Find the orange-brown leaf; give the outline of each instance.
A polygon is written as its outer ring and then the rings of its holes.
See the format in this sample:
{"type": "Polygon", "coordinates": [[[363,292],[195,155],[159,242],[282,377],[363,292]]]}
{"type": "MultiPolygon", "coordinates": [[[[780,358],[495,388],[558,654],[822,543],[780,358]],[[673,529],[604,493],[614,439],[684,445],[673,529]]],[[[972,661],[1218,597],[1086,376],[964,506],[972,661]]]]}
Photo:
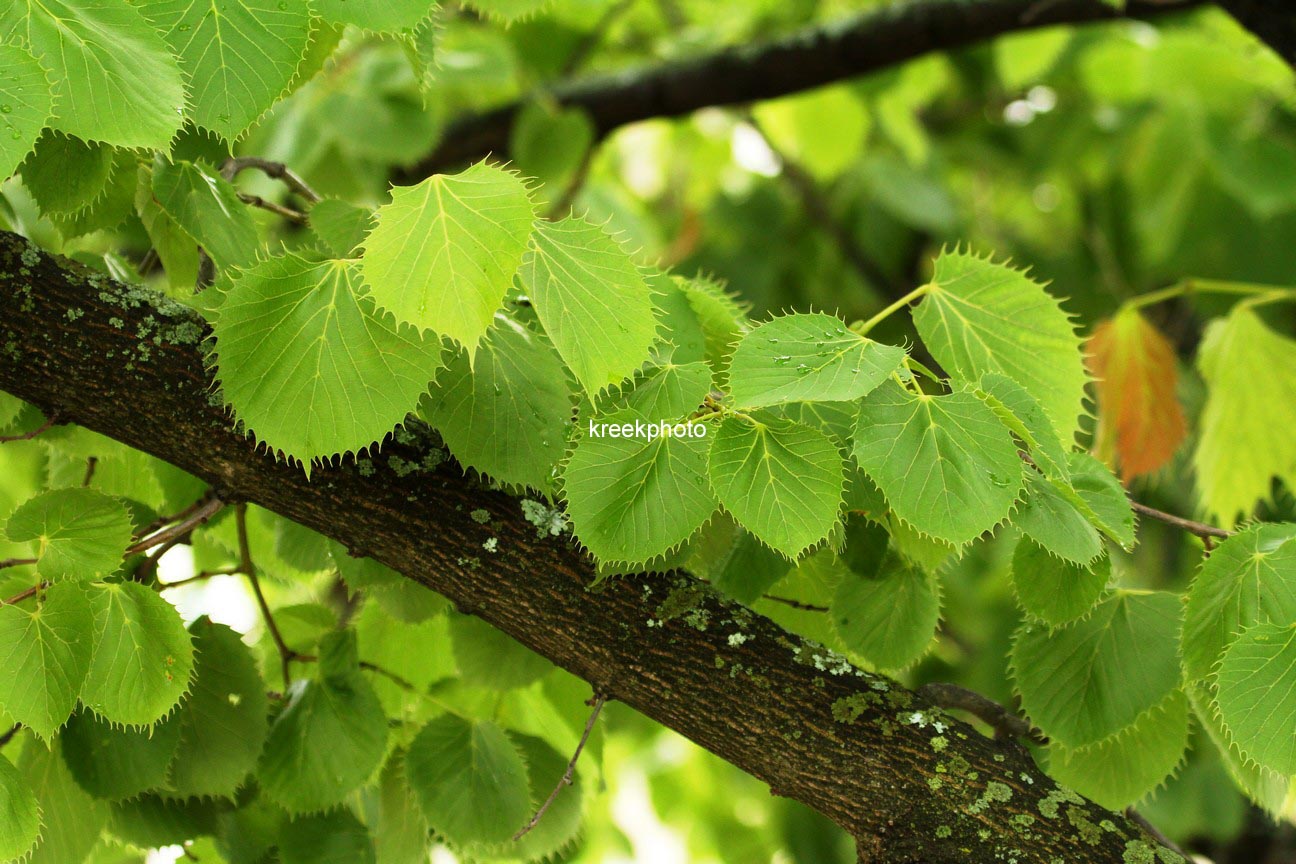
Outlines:
{"type": "Polygon", "coordinates": [[[1156,471],[1169,461],[1186,435],[1186,422],[1176,395],[1178,373],[1175,352],[1169,341],[1134,309],[1125,309],[1096,327],[1087,344],[1088,363],[1097,383],[1098,406],[1097,453],[1108,463],[1118,465],[1122,479],[1127,480],[1156,471]]]}

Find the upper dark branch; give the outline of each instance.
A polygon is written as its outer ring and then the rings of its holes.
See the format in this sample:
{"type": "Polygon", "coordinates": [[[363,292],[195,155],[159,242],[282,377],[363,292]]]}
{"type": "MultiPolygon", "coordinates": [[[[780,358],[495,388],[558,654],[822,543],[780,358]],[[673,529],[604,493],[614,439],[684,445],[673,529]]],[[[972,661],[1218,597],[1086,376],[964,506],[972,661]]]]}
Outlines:
{"type": "MultiPolygon", "coordinates": [[[[807,29],[772,42],[734,46],[687,60],[558,85],[552,94],[562,104],[581,108],[589,114],[599,139],[624,124],[651,118],[680,116],[704,107],[741,104],[778,97],[884,69],[931,52],[956,49],[1008,33],[1051,25],[1112,20],[1123,16],[1104,0],[922,0],[912,3],[885,7],[838,23],[807,29]]],[[[394,183],[409,183],[492,153],[501,157],[506,153],[512,120],[523,104],[515,102],[489,112],[467,117],[450,124],[439,147],[424,160],[394,176],[394,183]]],[[[1126,16],[1143,17],[1205,5],[1203,0],[1130,0],[1126,16]]]]}

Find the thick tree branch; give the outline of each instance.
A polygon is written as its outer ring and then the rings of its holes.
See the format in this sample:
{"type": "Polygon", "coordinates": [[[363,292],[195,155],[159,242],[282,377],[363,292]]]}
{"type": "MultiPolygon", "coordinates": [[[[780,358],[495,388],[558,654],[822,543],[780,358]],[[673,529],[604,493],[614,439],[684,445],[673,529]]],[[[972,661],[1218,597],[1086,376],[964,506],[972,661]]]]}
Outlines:
{"type": "MultiPolygon", "coordinates": [[[[1123,16],[1104,0],[920,0],[882,8],[835,24],[811,28],[769,43],[735,46],[695,58],[557,85],[553,95],[559,103],[584,109],[594,124],[596,141],[622,125],[650,118],[680,116],[704,107],[741,104],[782,96],[877,71],[932,52],[956,49],[1009,33],[1052,25],[1114,20],[1123,16]]],[[[430,156],[393,177],[396,183],[411,183],[489,154],[505,156],[512,122],[523,103],[519,101],[451,123],[440,145],[430,156]]],[[[1204,5],[1204,0],[1130,0],[1126,16],[1147,17],[1204,5]]]]}
{"type": "Polygon", "coordinates": [[[1000,861],[1112,864],[1149,858],[1157,841],[1129,820],[1057,787],[1016,744],[990,740],[889,679],[853,669],[844,659],[719,596],[688,575],[677,573],[610,580],[595,588],[593,568],[569,541],[528,523],[516,498],[478,486],[450,461],[433,470],[409,471],[435,453],[435,436],[414,421],[376,454],[316,467],[310,480],[236,431],[216,398],[200,346],[210,333],[195,313],[146,289],[119,285],[74,263],[41,252],[13,233],[0,232],[0,388],[54,414],[167,460],[209,482],[223,500],[255,502],[343,543],[355,554],[369,554],[483,619],[592,685],[596,693],[624,702],[768,783],[774,793],[795,798],[827,815],[856,837],[865,859],[883,864],[1000,861]]]}

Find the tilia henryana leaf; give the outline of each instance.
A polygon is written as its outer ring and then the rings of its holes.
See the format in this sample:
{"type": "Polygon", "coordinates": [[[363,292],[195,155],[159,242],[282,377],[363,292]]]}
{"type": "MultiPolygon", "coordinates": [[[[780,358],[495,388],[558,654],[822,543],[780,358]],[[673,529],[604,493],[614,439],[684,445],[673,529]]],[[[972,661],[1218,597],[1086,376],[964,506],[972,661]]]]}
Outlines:
{"type": "Polygon", "coordinates": [[[696,361],[683,364],[667,361],[647,369],[627,390],[618,404],[656,421],[676,421],[697,410],[711,389],[712,377],[711,368],[704,362],[696,361]]]}
{"type": "Polygon", "coordinates": [[[85,792],[74,780],[56,747],[49,749],[40,742],[30,742],[23,749],[18,764],[19,770],[37,798],[42,824],[39,843],[26,860],[27,864],[65,864],[84,861],[98,841],[108,816],[108,805],[85,792]]]}
{"type": "Polygon", "coordinates": [[[459,350],[420,407],[420,415],[439,431],[455,457],[462,463],[504,483],[523,485],[547,491],[553,483],[553,468],[563,457],[572,412],[573,388],[557,352],[544,336],[500,314],[471,362],[467,351],[459,350]]]}
{"type": "Polygon", "coordinates": [[[943,396],[917,395],[889,381],[862,400],[854,440],[854,456],[861,467],[880,488],[895,514],[926,534],[957,545],[969,542],[1005,519],[1023,484],[1023,465],[1009,431],[990,408],[973,393],[957,391],[943,396]]]}
{"type": "Polygon", "coordinates": [[[1132,548],[1136,538],[1136,520],[1127,494],[1120,482],[1108,468],[1088,453],[1074,452],[1068,454],[1069,485],[1055,483],[1053,487],[1069,499],[1101,532],[1124,548],[1132,548]]]}
{"type": "Polygon", "coordinates": [[[899,368],[905,356],[904,349],[870,340],[851,331],[836,317],[820,313],[798,313],[774,319],[757,327],[745,335],[733,354],[730,367],[731,394],[738,408],[758,407],[798,401],[851,401],[867,394],[899,368]]]}
{"type": "Polygon", "coordinates": [[[383,437],[413,409],[441,365],[441,345],[433,338],[424,338],[375,310],[353,268],[341,261],[316,262],[290,255],[266,260],[236,274],[217,311],[214,327],[218,370],[223,393],[238,418],[268,446],[308,466],[310,461],[357,450],[383,437]]]}
{"type": "Polygon", "coordinates": [[[361,270],[378,306],[417,328],[453,338],[472,353],[491,323],[523,259],[535,212],[524,182],[514,173],[480,162],[456,175],[434,175],[412,187],[394,187],[392,201],[377,210],[378,223],[366,240],[361,270]]]}
{"type": "Polygon", "coordinates": [[[1177,397],[1178,363],[1174,346],[1133,307],[1124,307],[1115,317],[1098,324],[1086,345],[1086,357],[1094,376],[1098,399],[1098,423],[1095,449],[1107,463],[1118,464],[1124,480],[1157,471],[1170,460],[1187,433],[1186,421],[1177,397]]]}
{"type": "Polygon", "coordinates": [[[0,860],[6,861],[23,858],[37,842],[41,828],[40,809],[32,788],[8,759],[0,757],[0,860]]]}
{"type": "Polygon", "coordinates": [[[987,403],[1000,419],[1026,446],[1039,469],[1049,478],[1065,480],[1069,475],[1067,450],[1053,432],[1052,424],[1040,403],[1018,383],[1002,373],[992,372],[983,375],[975,388],[978,395],[987,403]]]}
{"type": "Polygon", "coordinates": [[[716,501],[707,480],[707,454],[712,441],[706,433],[714,430],[703,424],[677,424],[686,434],[653,437],[619,436],[626,427],[646,428],[654,421],[629,409],[590,420],[590,428],[578,442],[563,472],[563,485],[568,511],[576,536],[598,560],[637,565],[673,549],[689,537],[716,510],[716,501]],[[695,437],[688,432],[705,433],[695,437]]]}
{"type": "Polygon", "coordinates": [[[1118,810],[1137,802],[1169,776],[1183,760],[1189,733],[1188,702],[1182,691],[1176,689],[1161,703],[1144,714],[1130,727],[1098,743],[1073,749],[1055,742],[1048,749],[1048,773],[1060,783],[1077,791],[1105,807],[1118,810]]]}
{"type": "Polygon", "coordinates": [[[1141,715],[1163,701],[1179,684],[1177,638],[1180,604],[1175,594],[1117,592],[1097,606],[1090,615],[1054,630],[1039,624],[1025,624],[1016,634],[1011,661],[1025,713],[1053,740],[1073,748],[1095,743],[1133,724],[1141,715]]]}
{"type": "Polygon", "coordinates": [[[764,413],[751,418],[728,416],[713,433],[708,469],[712,487],[722,505],[746,530],[783,555],[792,560],[827,537],[839,520],[844,484],[844,463],[838,447],[823,431],[764,413]]]}
{"type": "Polygon", "coordinates": [[[385,752],[388,721],[374,689],[360,671],[354,631],[339,631],[328,634],[320,643],[320,659],[316,678],[294,683],[288,704],[274,721],[261,756],[257,779],[265,795],[292,813],[309,813],[331,808],[368,780],[378,767],[385,752]]]}
{"type": "Polygon", "coordinates": [[[1296,435],[1277,433],[1296,428],[1296,341],[1280,335],[1265,325],[1253,308],[1239,304],[1225,319],[1213,321],[1208,327],[1199,353],[1198,366],[1209,387],[1199,426],[1201,434],[1192,460],[1203,505],[1215,519],[1228,526],[1252,512],[1259,501],[1270,498],[1273,478],[1278,477],[1289,489],[1296,488],[1296,435]]]}
{"type": "Polygon", "coordinates": [[[168,789],[181,797],[232,796],[255,766],[268,733],[266,689],[254,659],[238,633],[203,616],[189,627],[196,653],[193,686],[177,712],[174,723],[178,731],[178,742],[168,775],[168,789]]]}
{"type": "Polygon", "coordinates": [[[852,571],[844,575],[832,600],[831,613],[834,627],[848,648],[881,669],[900,669],[919,659],[933,639],[940,615],[940,599],[934,578],[892,552],[887,554],[876,574],[867,577],[852,571]]]}
{"type": "Polygon", "coordinates": [[[1223,652],[1238,634],[1251,626],[1262,623],[1286,624],[1296,620],[1296,524],[1256,524],[1225,540],[1206,558],[1187,595],[1181,648],[1184,676],[1191,681],[1198,681],[1211,675],[1223,652]]]}
{"type": "Polygon", "coordinates": [[[1012,573],[1013,585],[1020,604],[1025,611],[1049,625],[1056,626],[1075,620],[1090,611],[1101,597],[1111,574],[1110,560],[1105,556],[1082,566],[1057,557],[1026,536],[1018,543],[1012,560],[1012,573]]]}
{"type": "Polygon", "coordinates": [[[648,282],[620,243],[602,228],[580,219],[571,218],[541,223],[536,227],[530,250],[520,270],[520,279],[553,343],[583,388],[592,396],[630,376],[646,359],[657,329],[648,282]]]}
{"type": "Polygon", "coordinates": [[[338,24],[350,24],[366,30],[395,32],[415,28],[430,15],[436,4],[427,0],[313,0],[311,9],[326,20],[338,24]]]}
{"type": "Polygon", "coordinates": [[[98,142],[88,142],[47,128],[19,168],[24,187],[29,191],[43,214],[69,215],[86,208],[103,195],[108,185],[113,167],[114,147],[98,142]]]}
{"type": "Polygon", "coordinates": [[[1258,624],[1243,631],[1225,651],[1219,666],[1217,701],[1220,719],[1239,748],[1246,757],[1282,775],[1296,774],[1296,624],[1258,624]]]}
{"type": "Polygon", "coordinates": [[[59,741],[65,762],[80,786],[95,797],[108,800],[119,800],[136,796],[165,782],[168,766],[175,754],[179,731],[178,725],[170,718],[151,728],[134,728],[115,725],[85,710],[74,715],[59,735],[59,741]]]}
{"type": "Polygon", "coordinates": [[[1026,497],[1013,521],[1015,526],[1053,554],[1077,565],[1087,566],[1103,552],[1103,541],[1098,531],[1074,503],[1075,494],[1067,495],[1065,486],[1058,481],[1052,481],[1033,471],[1027,471],[1026,497]]]}
{"type": "Polygon", "coordinates": [[[0,178],[7,178],[32,149],[48,119],[53,105],[51,86],[47,74],[35,57],[25,49],[16,45],[0,45],[0,69],[4,70],[5,80],[1,107],[7,107],[8,111],[0,111],[0,178]]]}
{"type": "Polygon", "coordinates": [[[236,139],[285,92],[304,55],[310,36],[310,7],[303,3],[282,3],[277,0],[235,0],[217,3],[212,0],[153,0],[141,7],[145,15],[154,23],[178,59],[188,83],[193,121],[230,141],[236,139]]]}
{"type": "Polygon", "coordinates": [[[90,141],[101,141],[131,148],[166,148],[180,126],[185,102],[180,70],[163,40],[136,7],[119,0],[16,0],[0,5],[0,42],[21,44],[37,57],[51,75],[56,109],[52,127],[90,141]]]}
{"type": "Polygon", "coordinates": [[[89,672],[81,692],[81,702],[107,720],[126,725],[149,726],[168,714],[187,690],[193,668],[193,646],[176,609],[160,595],[146,586],[134,581],[109,584],[97,583],[89,586],[91,605],[94,611],[93,643],[94,648],[89,672]]]}
{"type": "Polygon", "coordinates": [[[120,500],[89,488],[74,487],[44,492],[22,504],[10,517],[5,529],[9,540],[16,542],[30,542],[37,557],[37,572],[46,580],[74,579],[87,580],[113,573],[121,563],[124,551],[131,541],[133,526],[130,514],[120,500]]]}
{"type": "Polygon", "coordinates": [[[329,812],[300,816],[283,822],[279,834],[279,857],[283,864],[372,864],[376,861],[373,840],[364,824],[347,808],[339,808],[329,812]]]}
{"type": "Polygon", "coordinates": [[[1023,272],[962,251],[944,252],[937,260],[927,295],[913,312],[914,323],[932,356],[950,373],[974,382],[988,372],[1001,372],[1017,382],[1042,405],[1063,445],[1069,447],[1077,429],[1087,377],[1080,342],[1068,317],[1053,297],[1023,272]]]}
{"type": "Polygon", "coordinates": [[[72,713],[90,665],[92,641],[86,636],[93,631],[93,614],[83,587],[79,583],[65,582],[49,586],[35,608],[27,608],[28,604],[10,604],[0,607],[0,668],[6,672],[0,676],[0,709],[47,741],[72,713]]]}
{"type": "Polygon", "coordinates": [[[502,729],[490,721],[471,721],[446,713],[427,724],[410,745],[405,762],[407,780],[433,829],[455,845],[505,842],[528,819],[533,804],[529,789],[527,768],[516,746],[502,729]]]}
{"type": "Polygon", "coordinates": [[[227,181],[189,162],[171,162],[160,154],[154,158],[152,182],[153,196],[165,212],[222,268],[243,266],[253,261],[261,245],[249,208],[238,198],[237,190],[227,181]]]}

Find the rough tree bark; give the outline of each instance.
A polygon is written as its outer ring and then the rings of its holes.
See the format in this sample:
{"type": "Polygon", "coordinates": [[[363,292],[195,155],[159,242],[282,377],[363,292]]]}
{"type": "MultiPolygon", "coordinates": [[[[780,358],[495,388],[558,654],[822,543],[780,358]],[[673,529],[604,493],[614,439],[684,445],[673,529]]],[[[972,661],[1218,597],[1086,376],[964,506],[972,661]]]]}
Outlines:
{"type": "MultiPolygon", "coordinates": [[[[596,141],[622,125],[651,118],[680,116],[704,107],[742,104],[781,96],[878,71],[932,52],[958,49],[1008,33],[1054,25],[1110,21],[1124,17],[1147,18],[1204,6],[1204,0],[1130,0],[1124,14],[1103,0],[924,0],[884,7],[833,25],[810,28],[769,43],[735,46],[687,60],[557,85],[552,94],[559,103],[585,110],[594,124],[596,141]]],[[[416,164],[395,174],[393,182],[407,184],[490,154],[505,155],[513,119],[525,102],[519,101],[451,123],[437,149],[416,164]]],[[[1238,7],[1288,2],[1284,0],[1231,0],[1238,7]]]]}
{"type": "Polygon", "coordinates": [[[857,838],[862,862],[1037,862],[1041,864],[1179,861],[1137,826],[1054,784],[1018,745],[986,738],[886,677],[856,671],[842,658],[713,593],[683,572],[612,580],[595,590],[591,563],[565,538],[539,535],[514,498],[474,484],[438,450],[433,434],[415,421],[370,458],[316,468],[309,482],[302,470],[278,461],[234,429],[214,393],[201,346],[210,333],[198,314],[147,289],[122,285],[72,262],[44,253],[17,235],[0,231],[0,388],[33,403],[60,421],[77,423],[175,464],[209,482],[225,500],[255,502],[370,556],[440,593],[591,684],[595,691],[617,699],[675,730],[769,784],[773,793],[800,800],[834,820],[857,838]],[[469,516],[481,508],[491,515],[486,525],[469,516]]]}

